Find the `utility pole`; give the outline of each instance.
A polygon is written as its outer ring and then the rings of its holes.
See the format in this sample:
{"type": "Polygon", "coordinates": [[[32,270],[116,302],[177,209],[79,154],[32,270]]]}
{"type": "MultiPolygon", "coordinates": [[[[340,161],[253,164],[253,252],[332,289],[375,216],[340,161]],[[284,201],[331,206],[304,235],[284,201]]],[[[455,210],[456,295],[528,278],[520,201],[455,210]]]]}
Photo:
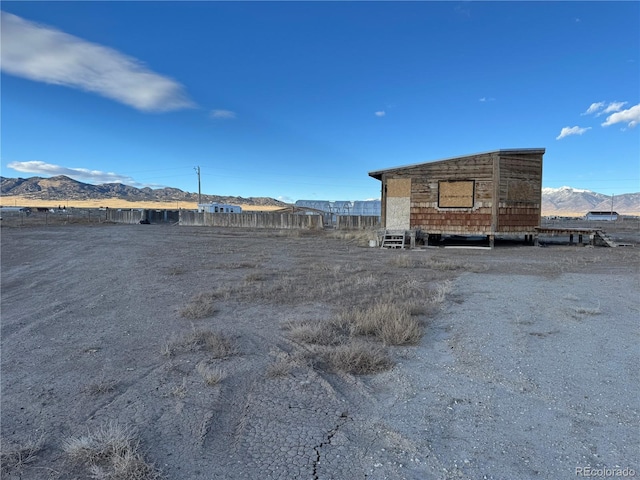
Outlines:
{"type": "Polygon", "coordinates": [[[616,195],[612,194],[611,202],[611,206],[610,219],[613,219],[613,213],[614,197],[616,195]]]}
{"type": "Polygon", "coordinates": [[[198,202],[199,206],[202,202],[201,201],[201,184],[200,167],[198,166],[193,168],[196,172],[198,177],[198,202]]]}

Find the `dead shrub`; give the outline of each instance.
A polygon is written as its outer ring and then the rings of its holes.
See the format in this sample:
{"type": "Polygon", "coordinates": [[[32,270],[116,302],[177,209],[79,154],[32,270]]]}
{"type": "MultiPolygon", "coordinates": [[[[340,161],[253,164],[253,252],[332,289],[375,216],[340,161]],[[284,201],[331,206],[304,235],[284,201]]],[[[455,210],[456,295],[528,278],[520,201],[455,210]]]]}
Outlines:
{"type": "Polygon", "coordinates": [[[74,463],[85,466],[93,478],[113,480],[155,480],[161,478],[160,472],[151,464],[147,463],[139,451],[139,442],[134,428],[111,422],[83,436],[66,439],[63,443],[63,450],[74,463]]]}
{"type": "Polygon", "coordinates": [[[393,366],[393,362],[389,357],[385,348],[382,346],[360,341],[353,341],[346,344],[331,349],[325,353],[325,361],[333,371],[338,371],[358,375],[372,374],[384,371],[389,369],[393,366]]]}
{"type": "Polygon", "coordinates": [[[38,453],[44,449],[44,436],[34,437],[33,436],[28,438],[23,442],[11,444],[7,445],[3,443],[0,449],[0,475],[9,475],[16,472],[19,476],[25,466],[34,461],[38,453]]]}
{"type": "Polygon", "coordinates": [[[226,377],[226,373],[220,368],[216,367],[212,367],[203,362],[199,362],[196,367],[197,372],[201,375],[206,384],[210,386],[214,386],[223,381],[226,377]]]}
{"type": "Polygon", "coordinates": [[[200,319],[212,316],[215,312],[215,304],[214,302],[217,296],[216,292],[202,292],[192,297],[188,304],[180,310],[180,315],[185,318],[192,319],[200,319]]]}

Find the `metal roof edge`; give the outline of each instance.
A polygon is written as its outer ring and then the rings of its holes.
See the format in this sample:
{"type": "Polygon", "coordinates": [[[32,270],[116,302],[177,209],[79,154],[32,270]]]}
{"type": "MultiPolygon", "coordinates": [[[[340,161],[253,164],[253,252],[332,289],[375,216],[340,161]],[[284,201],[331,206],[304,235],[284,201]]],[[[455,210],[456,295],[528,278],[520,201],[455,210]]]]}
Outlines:
{"type": "Polygon", "coordinates": [[[492,154],[502,154],[525,153],[540,153],[544,154],[547,150],[544,148],[521,148],[517,149],[501,149],[489,151],[468,154],[423,162],[421,162],[382,169],[368,172],[369,176],[376,178],[376,175],[380,175],[386,172],[410,168],[427,164],[459,159],[472,156],[492,154]]]}

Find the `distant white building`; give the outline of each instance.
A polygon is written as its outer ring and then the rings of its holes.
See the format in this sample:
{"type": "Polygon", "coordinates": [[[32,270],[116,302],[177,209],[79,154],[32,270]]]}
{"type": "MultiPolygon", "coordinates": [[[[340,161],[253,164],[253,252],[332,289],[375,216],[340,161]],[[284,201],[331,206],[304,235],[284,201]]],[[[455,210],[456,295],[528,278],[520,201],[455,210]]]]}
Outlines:
{"type": "Polygon", "coordinates": [[[243,209],[239,206],[226,204],[212,203],[207,204],[198,204],[198,213],[241,213],[243,209]]]}
{"type": "Polygon", "coordinates": [[[585,216],[585,220],[592,221],[616,221],[618,218],[618,213],[609,211],[589,211],[585,216]]]}

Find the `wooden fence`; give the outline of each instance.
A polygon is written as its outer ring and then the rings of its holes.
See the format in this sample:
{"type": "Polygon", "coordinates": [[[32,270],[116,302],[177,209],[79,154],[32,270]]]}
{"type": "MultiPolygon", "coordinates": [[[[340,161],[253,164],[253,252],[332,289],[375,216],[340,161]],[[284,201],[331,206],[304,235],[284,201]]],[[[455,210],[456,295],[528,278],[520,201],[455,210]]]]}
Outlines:
{"type": "Polygon", "coordinates": [[[323,229],[323,223],[321,215],[299,215],[287,213],[201,213],[184,210],[180,210],[180,225],[187,226],[237,227],[244,228],[300,229],[323,229]]]}

